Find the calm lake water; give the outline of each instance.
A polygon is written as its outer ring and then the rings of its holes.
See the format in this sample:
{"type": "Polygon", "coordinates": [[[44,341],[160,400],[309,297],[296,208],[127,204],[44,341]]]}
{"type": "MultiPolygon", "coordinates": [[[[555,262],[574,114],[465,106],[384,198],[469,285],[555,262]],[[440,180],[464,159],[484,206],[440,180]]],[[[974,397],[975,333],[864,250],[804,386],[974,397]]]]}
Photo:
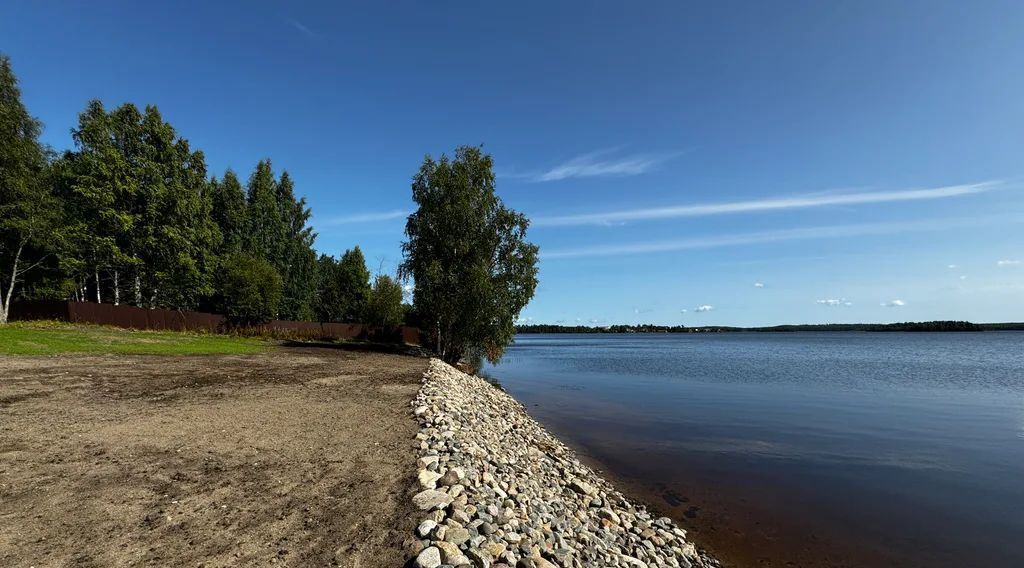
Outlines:
{"type": "Polygon", "coordinates": [[[682,522],[699,544],[738,566],[954,567],[973,566],[1024,567],[1024,332],[982,333],[847,333],[564,335],[519,335],[500,364],[484,369],[549,429],[640,497],[682,522]]]}

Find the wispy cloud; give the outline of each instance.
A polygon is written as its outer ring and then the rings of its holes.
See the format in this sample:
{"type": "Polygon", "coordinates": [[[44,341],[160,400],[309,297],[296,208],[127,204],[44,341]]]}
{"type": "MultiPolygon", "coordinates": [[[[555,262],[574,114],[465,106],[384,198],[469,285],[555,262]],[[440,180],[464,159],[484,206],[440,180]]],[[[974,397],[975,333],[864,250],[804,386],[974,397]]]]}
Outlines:
{"type": "Polygon", "coordinates": [[[699,313],[708,312],[712,311],[714,308],[714,306],[705,304],[706,305],[701,305],[695,308],[694,311],[699,313]]]}
{"type": "Polygon", "coordinates": [[[755,282],[754,285],[755,288],[763,288],[765,287],[764,283],[760,282],[755,282]]]}
{"type": "Polygon", "coordinates": [[[603,150],[578,156],[547,170],[522,173],[505,172],[504,177],[515,177],[528,179],[537,182],[547,182],[575,178],[602,177],[622,177],[639,175],[652,171],[665,162],[679,155],[679,152],[656,153],[639,153],[617,157],[613,156],[616,150],[603,150]]]}
{"type": "Polygon", "coordinates": [[[951,218],[895,223],[859,224],[815,227],[748,233],[719,235],[669,241],[638,242],[623,244],[616,244],[570,249],[542,250],[541,255],[543,259],[607,256],[665,252],[683,250],[713,248],[727,246],[752,245],[784,241],[881,235],[908,232],[921,232],[982,226],[1000,223],[1022,223],[1024,219],[1017,216],[991,216],[975,218],[951,218]]]}
{"type": "Polygon", "coordinates": [[[867,192],[836,194],[810,194],[785,198],[778,198],[706,204],[680,205],[568,215],[534,217],[532,226],[546,227],[592,225],[613,225],[632,221],[651,220],[794,209],[841,205],[849,205],[939,199],[981,193],[995,189],[1001,185],[1001,181],[989,181],[979,183],[920,189],[914,189],[880,192],[867,192]]]}
{"type": "Polygon", "coordinates": [[[314,220],[314,225],[327,226],[362,223],[367,223],[389,221],[407,217],[411,213],[406,210],[393,210],[382,212],[369,212],[323,219],[318,219],[314,220]]]}
{"type": "Polygon", "coordinates": [[[947,267],[947,268],[952,269],[957,269],[958,267],[958,265],[954,264],[949,264],[947,267]]]}
{"type": "Polygon", "coordinates": [[[314,31],[310,28],[297,20],[290,18],[286,20],[289,25],[307,37],[318,40],[322,39],[323,36],[319,33],[314,31]]]}
{"type": "Polygon", "coordinates": [[[1019,265],[1021,264],[1021,260],[1000,260],[998,261],[997,262],[997,266],[1012,266],[1019,265]]]}
{"type": "Polygon", "coordinates": [[[852,306],[852,302],[847,300],[844,298],[831,298],[827,299],[822,299],[816,300],[817,304],[826,306],[831,307],[852,306]]]}
{"type": "Polygon", "coordinates": [[[888,302],[881,303],[881,306],[886,307],[900,307],[905,306],[905,302],[899,299],[895,299],[888,302]]]}

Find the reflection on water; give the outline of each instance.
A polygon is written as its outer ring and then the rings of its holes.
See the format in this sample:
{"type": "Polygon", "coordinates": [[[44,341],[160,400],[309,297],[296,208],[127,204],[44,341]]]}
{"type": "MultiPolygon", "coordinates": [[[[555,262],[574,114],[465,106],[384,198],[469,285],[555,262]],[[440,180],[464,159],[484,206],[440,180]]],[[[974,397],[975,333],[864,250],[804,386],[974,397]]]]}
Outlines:
{"type": "Polygon", "coordinates": [[[520,335],[502,363],[486,370],[548,427],[690,526],[708,546],[737,561],[765,566],[1024,566],[1024,552],[1016,543],[1024,528],[1024,333],[967,334],[839,333],[667,335],[520,335]]]}

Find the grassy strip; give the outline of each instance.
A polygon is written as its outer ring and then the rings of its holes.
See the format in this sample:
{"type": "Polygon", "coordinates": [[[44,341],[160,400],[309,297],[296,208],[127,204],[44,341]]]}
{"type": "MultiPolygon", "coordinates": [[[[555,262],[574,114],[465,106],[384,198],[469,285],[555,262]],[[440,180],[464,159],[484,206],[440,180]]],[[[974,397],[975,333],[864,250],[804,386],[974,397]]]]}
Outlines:
{"type": "Polygon", "coordinates": [[[101,326],[77,325],[54,322],[15,322],[0,327],[0,355],[49,355],[66,353],[162,355],[242,354],[262,352],[271,344],[263,339],[225,335],[158,331],[140,331],[101,326]]]}

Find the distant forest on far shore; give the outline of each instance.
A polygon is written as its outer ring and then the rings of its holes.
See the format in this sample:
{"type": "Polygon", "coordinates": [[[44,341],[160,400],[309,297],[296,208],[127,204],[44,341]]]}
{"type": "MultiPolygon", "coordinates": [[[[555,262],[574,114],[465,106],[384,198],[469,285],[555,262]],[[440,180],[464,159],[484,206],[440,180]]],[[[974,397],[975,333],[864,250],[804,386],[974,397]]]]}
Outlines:
{"type": "Polygon", "coordinates": [[[984,323],[980,324],[964,321],[929,321],[927,322],[907,322],[884,324],[803,324],[760,327],[708,326],[670,326],[647,324],[599,326],[571,326],[542,324],[520,325],[516,327],[516,332],[525,334],[532,333],[705,333],[728,332],[784,332],[825,331],[902,332],[969,332],[992,331],[1024,331],[1024,322],[1002,323],[984,323]]]}

